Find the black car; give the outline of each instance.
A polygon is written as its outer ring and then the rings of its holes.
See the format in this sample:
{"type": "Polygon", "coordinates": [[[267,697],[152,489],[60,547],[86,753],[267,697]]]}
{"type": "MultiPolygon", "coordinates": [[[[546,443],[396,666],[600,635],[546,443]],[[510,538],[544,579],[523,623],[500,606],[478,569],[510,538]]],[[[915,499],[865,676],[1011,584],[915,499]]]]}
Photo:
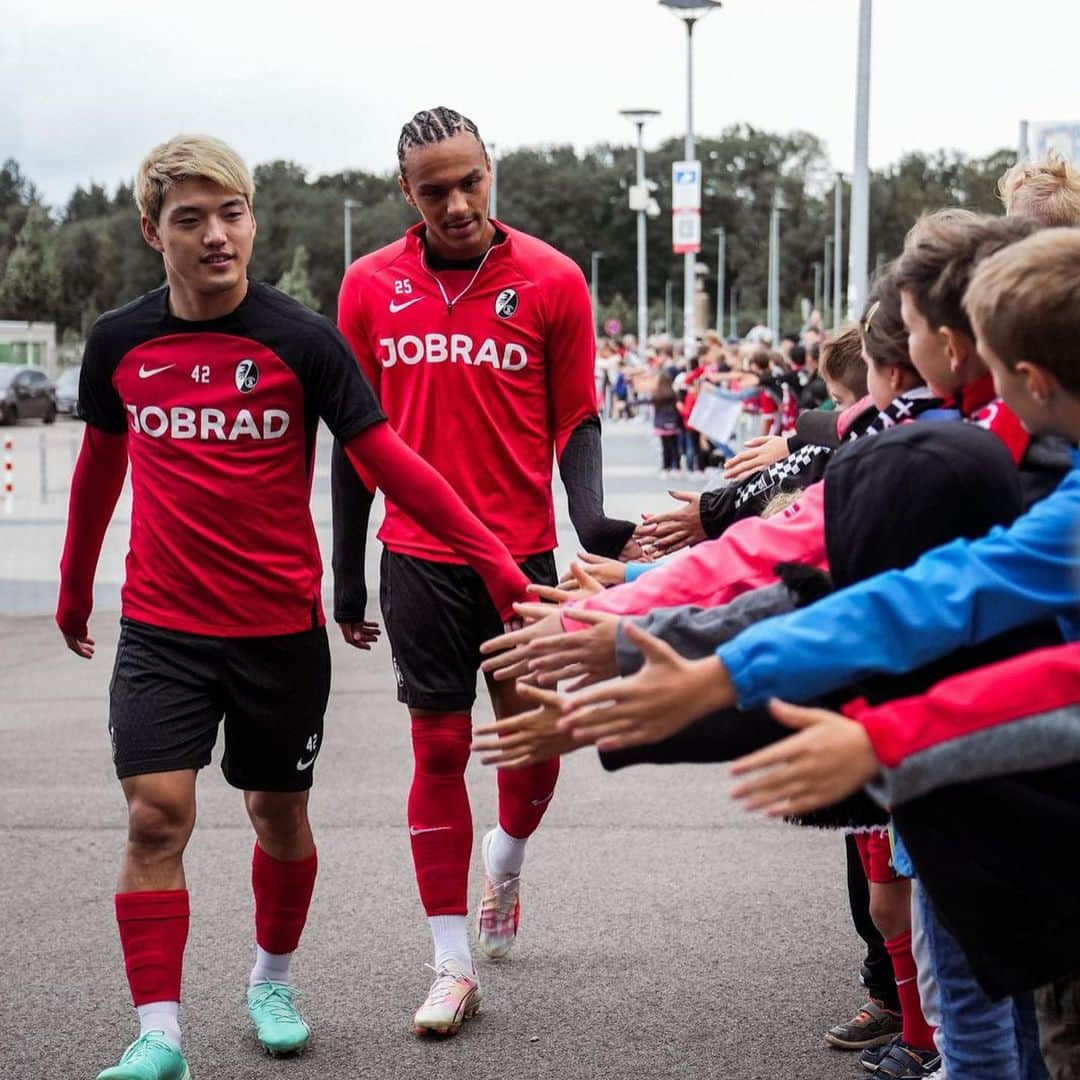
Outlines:
{"type": "Polygon", "coordinates": [[[56,390],[55,385],[43,371],[31,367],[0,365],[0,423],[11,424],[25,418],[39,418],[49,425],[55,420],[57,413],[56,390]]]}

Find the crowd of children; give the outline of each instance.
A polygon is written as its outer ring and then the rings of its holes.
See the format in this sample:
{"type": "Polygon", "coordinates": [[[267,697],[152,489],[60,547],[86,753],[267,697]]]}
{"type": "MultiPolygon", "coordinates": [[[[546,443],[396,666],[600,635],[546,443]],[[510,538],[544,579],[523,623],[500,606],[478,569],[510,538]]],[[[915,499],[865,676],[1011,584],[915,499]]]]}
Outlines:
{"type": "Polygon", "coordinates": [[[710,342],[699,369],[676,378],[662,371],[651,399],[664,438],[679,377],[713,381],[793,400],[820,377],[835,408],[793,409],[726,465],[726,484],[645,519],[637,535],[653,560],[628,564],[591,557],[556,588],[533,589],[548,604],[520,606],[526,625],[484,645],[487,671],[518,682],[534,709],[477,732],[486,763],[515,767],[595,744],[607,769],[650,763],[734,761],[735,797],[751,810],[845,832],[851,920],[867,948],[861,974],[868,1000],[824,1035],[831,1047],[858,1052],[862,1068],[884,1078],[970,1080],[1080,1079],[1080,862],[1069,852],[1080,814],[1080,585],[1077,552],[1080,499],[1080,358],[1080,174],[1058,158],[1014,166],[1001,181],[1005,218],[943,208],[914,223],[899,259],[877,277],[859,323],[785,359],[751,345],[710,342]]]}

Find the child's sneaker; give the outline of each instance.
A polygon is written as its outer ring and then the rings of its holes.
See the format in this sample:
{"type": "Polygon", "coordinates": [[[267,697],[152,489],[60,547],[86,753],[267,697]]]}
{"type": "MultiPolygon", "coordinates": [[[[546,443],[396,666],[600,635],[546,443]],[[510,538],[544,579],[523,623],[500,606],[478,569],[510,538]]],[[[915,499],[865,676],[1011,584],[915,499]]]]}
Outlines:
{"type": "Polygon", "coordinates": [[[850,1020],[832,1027],[825,1035],[826,1043],[836,1048],[846,1050],[859,1050],[876,1047],[889,1042],[902,1031],[902,1019],[900,1013],[886,1009],[880,1001],[872,998],[864,1004],[850,1020]]]}
{"type": "Polygon", "coordinates": [[[860,1063],[864,1069],[878,1077],[890,1080],[921,1080],[937,1073],[941,1065],[941,1056],[934,1050],[921,1050],[906,1043],[898,1036],[884,1046],[864,1050],[860,1056],[860,1063]]]}

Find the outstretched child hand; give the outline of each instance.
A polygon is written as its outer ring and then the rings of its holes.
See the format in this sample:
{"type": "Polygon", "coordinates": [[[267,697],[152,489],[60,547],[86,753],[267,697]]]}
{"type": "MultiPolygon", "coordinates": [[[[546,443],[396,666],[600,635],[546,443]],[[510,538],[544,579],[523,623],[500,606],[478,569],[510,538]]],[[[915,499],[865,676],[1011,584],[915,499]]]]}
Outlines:
{"type": "Polygon", "coordinates": [[[796,734],[737,760],[731,766],[732,775],[752,777],[732,790],[732,797],[742,801],[746,810],[764,810],[768,816],[798,815],[830,805],[855,792],[878,774],[880,767],[865,729],[858,723],[828,710],[797,706],[774,699],[768,704],[772,715],[784,725],[797,730],[796,734]]]}

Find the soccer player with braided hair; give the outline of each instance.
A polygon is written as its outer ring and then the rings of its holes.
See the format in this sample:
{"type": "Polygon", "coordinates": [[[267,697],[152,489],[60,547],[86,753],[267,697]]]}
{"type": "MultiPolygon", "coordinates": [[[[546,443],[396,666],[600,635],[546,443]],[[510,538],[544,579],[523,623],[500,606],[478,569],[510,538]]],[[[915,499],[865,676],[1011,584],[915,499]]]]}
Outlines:
{"type": "MultiPolygon", "coordinates": [[[[613,558],[637,553],[633,524],[604,515],[600,431],[594,380],[594,326],[587,284],[577,264],[547,245],[488,216],[491,163],[475,123],[453,110],[442,107],[419,112],[403,127],[398,145],[401,191],[422,218],[403,238],[356,261],[346,272],[339,298],[339,323],[391,422],[406,442],[445,476],[475,514],[504,542],[527,576],[538,584],[555,585],[555,523],[551,487],[552,457],[557,459],[575,529],[584,548],[613,558]]],[[[468,933],[468,870],[474,835],[465,780],[481,644],[504,626],[471,567],[389,500],[382,530],[381,598],[402,702],[409,708],[415,769],[408,800],[408,824],[420,895],[434,942],[436,979],[413,1021],[416,1033],[454,1034],[480,1004],[468,933]]],[[[478,913],[479,946],[490,957],[504,957],[514,943],[520,914],[519,883],[527,838],[535,831],[552,797],[559,765],[550,761],[534,768],[498,774],[498,825],[483,837],[484,890],[478,913]]],[[[360,550],[347,540],[366,522],[374,492],[343,464],[339,451],[334,472],[336,617],[348,642],[358,640],[365,616],[366,594],[360,550]]],[[[489,683],[494,710],[501,718],[523,710],[511,685],[489,683]]]]}

